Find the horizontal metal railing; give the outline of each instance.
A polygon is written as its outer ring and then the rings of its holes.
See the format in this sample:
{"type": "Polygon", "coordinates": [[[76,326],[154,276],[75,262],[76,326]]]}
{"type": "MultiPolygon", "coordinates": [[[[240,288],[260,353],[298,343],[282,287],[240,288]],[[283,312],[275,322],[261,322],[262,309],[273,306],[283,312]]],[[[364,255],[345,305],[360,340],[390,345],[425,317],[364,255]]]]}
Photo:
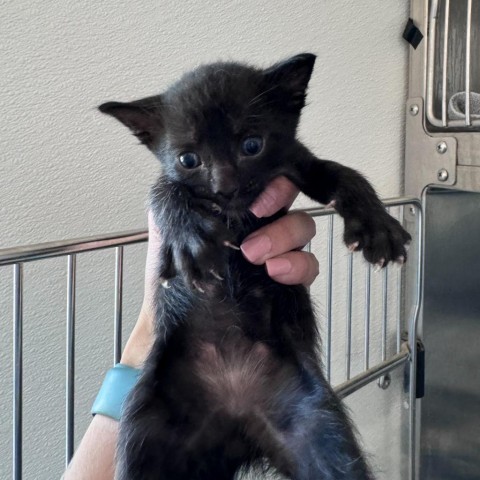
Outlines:
{"type": "Polygon", "coordinates": [[[123,232],[82,238],[62,241],[47,242],[29,246],[15,247],[0,250],[0,266],[12,265],[18,263],[23,263],[32,261],[65,256],[122,246],[144,242],[148,240],[148,232],[144,230],[132,230],[134,231],[123,232]]]}
{"type": "MultiPolygon", "coordinates": [[[[14,337],[13,352],[14,357],[13,440],[13,479],[18,480],[22,478],[23,340],[23,263],[57,257],[67,257],[67,264],[66,403],[66,433],[65,454],[66,464],[70,461],[74,448],[74,419],[75,329],[76,267],[78,254],[104,249],[116,248],[115,265],[114,346],[114,363],[119,362],[121,346],[124,246],[148,241],[148,232],[143,230],[127,232],[6,249],[0,250],[0,266],[13,266],[14,307],[13,312],[14,337]]],[[[410,415],[410,429],[411,455],[414,455],[415,445],[415,386],[411,383],[416,381],[416,350],[408,347],[416,343],[416,333],[421,297],[422,271],[422,210],[420,201],[409,196],[383,200],[386,208],[401,207],[400,216],[403,217],[403,207],[409,205],[416,211],[417,247],[417,267],[414,304],[411,317],[405,320],[409,333],[409,344],[401,343],[402,325],[400,306],[401,291],[398,285],[396,329],[396,352],[387,359],[387,310],[388,268],[383,269],[382,286],[382,297],[381,362],[372,366],[370,360],[371,339],[370,335],[371,283],[371,266],[365,266],[364,353],[364,370],[351,378],[352,346],[352,308],[353,254],[349,253],[347,280],[347,304],[345,363],[346,379],[334,389],[342,398],[378,379],[382,380],[393,370],[410,363],[411,402],[410,415]]],[[[303,209],[313,217],[328,217],[328,225],[326,290],[326,376],[331,379],[332,355],[332,328],[333,308],[332,303],[334,231],[335,210],[326,208],[303,209]]],[[[397,275],[402,276],[399,268],[397,275]]]]}

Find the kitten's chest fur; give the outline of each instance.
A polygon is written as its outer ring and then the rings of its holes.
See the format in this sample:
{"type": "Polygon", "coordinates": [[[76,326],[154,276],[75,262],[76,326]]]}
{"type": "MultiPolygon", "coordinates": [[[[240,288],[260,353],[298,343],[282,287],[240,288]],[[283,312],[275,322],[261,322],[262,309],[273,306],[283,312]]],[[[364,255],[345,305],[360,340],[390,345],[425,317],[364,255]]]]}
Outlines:
{"type": "Polygon", "coordinates": [[[243,330],[247,335],[267,341],[271,319],[271,306],[274,299],[281,289],[279,285],[275,286],[266,273],[265,267],[252,265],[245,259],[240,251],[230,251],[226,257],[225,266],[220,273],[223,279],[207,284],[202,284],[202,292],[189,290],[189,286],[181,282],[172,282],[171,288],[160,287],[158,294],[159,301],[175,303],[180,294],[188,299],[188,318],[183,322],[191,332],[192,338],[199,338],[210,341],[221,341],[227,330],[235,328],[243,330]]]}
{"type": "MultiPolygon", "coordinates": [[[[169,289],[159,285],[157,303],[162,306],[179,304],[178,297],[188,298],[182,323],[174,326],[159,325],[167,336],[161,362],[165,366],[158,378],[174,408],[190,416],[193,405],[197,411],[202,404],[209,415],[221,415],[225,422],[238,423],[239,428],[247,415],[252,415],[255,409],[272,403],[271,392],[277,390],[281,383],[286,389],[295,388],[294,358],[285,362],[287,350],[282,340],[289,341],[288,337],[295,333],[277,312],[283,302],[299,301],[298,292],[303,292],[306,304],[308,300],[304,287],[280,285],[269,278],[263,265],[259,266],[249,263],[240,251],[227,247],[217,253],[222,256],[223,268],[219,270],[222,280],[215,279],[209,285],[203,285],[203,291],[192,291],[181,278],[173,279],[169,289]],[[290,375],[292,381],[285,383],[285,378],[290,375]]],[[[240,244],[245,236],[271,220],[258,220],[251,218],[247,221],[230,220],[222,218],[222,227],[233,229],[231,238],[240,244]]]]}

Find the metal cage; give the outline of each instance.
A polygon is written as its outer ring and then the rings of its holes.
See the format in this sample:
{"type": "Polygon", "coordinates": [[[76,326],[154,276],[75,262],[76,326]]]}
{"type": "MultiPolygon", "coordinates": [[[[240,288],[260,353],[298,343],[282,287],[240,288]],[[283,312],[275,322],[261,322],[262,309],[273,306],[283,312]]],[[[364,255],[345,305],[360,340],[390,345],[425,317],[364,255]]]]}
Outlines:
{"type": "Polygon", "coordinates": [[[425,395],[421,402],[419,429],[418,476],[426,480],[449,480],[455,478],[480,478],[480,463],[478,453],[480,446],[480,418],[478,411],[480,392],[480,374],[467,366],[478,364],[478,350],[468,339],[478,337],[480,262],[477,251],[480,228],[480,94],[480,0],[411,0],[411,21],[423,35],[423,40],[410,50],[409,83],[406,113],[405,193],[423,198],[425,217],[425,259],[424,306],[421,313],[419,331],[425,350],[425,395]]]}
{"type": "Polygon", "coordinates": [[[433,126],[445,129],[457,128],[461,130],[480,130],[480,110],[473,111],[472,106],[474,102],[480,102],[480,57],[476,48],[480,43],[480,2],[471,0],[462,1],[456,0],[432,0],[430,7],[429,17],[427,89],[427,107],[426,112],[429,123],[433,126]]]}
{"type": "MultiPolygon", "coordinates": [[[[409,274],[414,281],[405,283],[406,269],[385,268],[380,275],[378,297],[381,301],[380,314],[376,319],[372,318],[372,299],[376,288],[372,279],[372,266],[362,263],[354,276],[354,254],[348,252],[343,245],[336,245],[335,226],[341,227],[334,209],[314,208],[304,210],[321,222],[327,248],[316,252],[325,273],[322,290],[319,294],[325,307],[325,324],[321,325],[323,332],[325,369],[327,377],[331,380],[333,367],[339,367],[343,374],[334,382],[336,391],[342,399],[377,379],[380,388],[389,388],[389,372],[401,367],[405,368],[405,381],[403,406],[409,407],[405,428],[408,433],[405,456],[408,460],[407,477],[414,478],[417,446],[416,417],[417,375],[417,338],[416,334],[422,293],[422,204],[414,198],[385,199],[385,207],[401,221],[406,214],[412,219],[409,224],[414,239],[410,253],[409,274]],[[346,266],[345,314],[343,319],[336,319],[332,290],[335,275],[340,274],[334,252],[343,256],[346,266]],[[344,322],[343,361],[336,365],[332,359],[332,325],[334,321],[344,322]],[[353,311],[353,283],[356,278],[364,278],[363,305],[353,311]],[[352,345],[353,341],[359,341],[363,348],[360,370],[354,372],[352,366],[352,345]],[[359,321],[363,326],[362,338],[353,338],[352,325],[353,321],[359,321]],[[374,344],[381,353],[378,361],[372,361],[371,352],[374,344]],[[393,308],[389,308],[389,299],[396,298],[393,308]],[[373,329],[374,322],[378,323],[379,329],[373,329]]],[[[75,421],[74,397],[75,353],[76,266],[83,253],[104,249],[115,249],[115,289],[113,355],[114,363],[119,361],[121,348],[124,249],[130,245],[148,240],[148,233],[144,231],[130,232],[0,250],[0,274],[7,275],[6,265],[13,268],[12,286],[13,290],[14,368],[12,409],[13,419],[13,461],[12,470],[14,480],[20,480],[22,476],[23,390],[23,298],[24,292],[23,269],[25,262],[37,262],[54,257],[65,257],[67,261],[66,356],[66,388],[65,463],[69,462],[73,454],[75,421]]]]}
{"type": "Polygon", "coordinates": [[[408,95],[406,114],[405,193],[420,198],[424,189],[431,186],[450,187],[470,191],[480,191],[480,2],[476,0],[412,0],[410,14],[414,24],[425,37],[416,48],[410,48],[408,95]]]}

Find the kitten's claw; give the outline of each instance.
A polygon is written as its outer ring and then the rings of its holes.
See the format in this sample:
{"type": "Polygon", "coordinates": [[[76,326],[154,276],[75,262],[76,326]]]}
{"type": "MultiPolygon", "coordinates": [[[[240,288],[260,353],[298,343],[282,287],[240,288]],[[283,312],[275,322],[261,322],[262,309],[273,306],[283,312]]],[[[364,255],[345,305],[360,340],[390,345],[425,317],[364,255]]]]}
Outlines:
{"type": "Polygon", "coordinates": [[[382,258],[377,264],[375,264],[373,271],[376,273],[380,271],[382,269],[385,262],[385,259],[382,258]]]}
{"type": "Polygon", "coordinates": [[[225,246],[229,248],[231,248],[235,250],[239,250],[241,249],[237,246],[228,241],[224,241],[223,244],[225,246]]]}
{"type": "Polygon", "coordinates": [[[398,257],[395,261],[395,262],[399,267],[403,266],[403,265],[405,262],[405,257],[402,255],[398,257]]]}
{"type": "Polygon", "coordinates": [[[218,214],[222,213],[222,209],[218,204],[214,203],[212,203],[211,207],[213,212],[217,214],[218,214]]]}
{"type": "Polygon", "coordinates": [[[325,207],[326,209],[331,208],[335,208],[336,204],[336,200],[331,200],[325,207]]]}
{"type": "Polygon", "coordinates": [[[211,269],[209,270],[211,274],[211,275],[217,279],[217,280],[222,281],[225,279],[219,275],[215,270],[211,269]]]}
{"type": "Polygon", "coordinates": [[[194,281],[192,283],[196,290],[198,290],[201,294],[205,293],[205,291],[196,280],[192,280],[194,281]]]}
{"type": "Polygon", "coordinates": [[[168,280],[166,279],[161,281],[161,285],[166,289],[169,289],[171,286],[168,280]]]}
{"type": "Polygon", "coordinates": [[[358,241],[353,243],[349,245],[348,246],[348,250],[351,252],[355,252],[359,245],[359,242],[358,241]]]}

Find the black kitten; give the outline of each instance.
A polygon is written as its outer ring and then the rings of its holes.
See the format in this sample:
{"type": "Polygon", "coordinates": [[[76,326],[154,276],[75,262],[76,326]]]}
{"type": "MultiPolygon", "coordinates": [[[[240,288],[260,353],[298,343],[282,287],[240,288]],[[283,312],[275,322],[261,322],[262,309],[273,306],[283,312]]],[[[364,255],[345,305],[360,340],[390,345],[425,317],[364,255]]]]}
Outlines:
{"type": "Polygon", "coordinates": [[[151,206],[162,233],[160,279],[157,294],[156,339],[141,378],[129,399],[121,424],[117,456],[117,480],[233,479],[238,471],[256,464],[268,465],[291,479],[373,479],[372,475],[358,445],[345,411],[323,375],[317,350],[319,338],[309,297],[305,287],[280,285],[269,278],[264,268],[248,263],[236,247],[248,234],[273,219],[258,220],[247,209],[271,180],[283,174],[318,203],[332,203],[345,222],[345,243],[355,250],[362,250],[367,261],[385,266],[389,261],[404,261],[409,234],[386,212],[369,183],[358,172],[330,161],[319,160],[294,137],[315,59],[313,54],[301,54],[265,70],[234,63],[220,63],[203,66],[188,74],[161,95],[127,103],[109,102],[99,109],[123,122],[160,160],[163,172],[151,192],[151,206]]]}

